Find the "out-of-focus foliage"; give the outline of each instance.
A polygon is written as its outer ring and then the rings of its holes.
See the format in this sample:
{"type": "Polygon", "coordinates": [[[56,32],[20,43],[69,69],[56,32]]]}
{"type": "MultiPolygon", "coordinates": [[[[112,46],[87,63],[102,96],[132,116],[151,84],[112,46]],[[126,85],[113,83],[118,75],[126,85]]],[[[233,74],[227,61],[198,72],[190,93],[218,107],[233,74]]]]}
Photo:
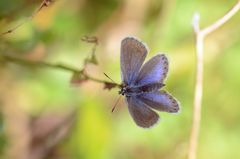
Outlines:
{"type": "MultiPolygon", "coordinates": [[[[33,127],[34,119],[41,119],[41,114],[46,112],[51,114],[55,117],[55,112],[60,112],[60,117],[56,116],[63,124],[70,125],[70,119],[65,114],[71,110],[75,110],[75,125],[66,128],[50,122],[54,120],[48,118],[44,121],[51,126],[45,129],[50,131],[47,137],[49,153],[44,151],[44,158],[93,159],[153,159],[161,158],[182,159],[186,158],[192,118],[195,66],[196,65],[194,36],[191,25],[192,16],[196,10],[201,14],[201,26],[207,26],[223,15],[235,4],[237,0],[204,0],[200,1],[184,0],[101,0],[56,0],[48,7],[43,9],[30,21],[26,23],[12,33],[0,37],[0,55],[5,54],[13,55],[33,61],[47,61],[53,63],[63,63],[78,68],[82,68],[85,59],[91,55],[92,45],[81,41],[81,37],[88,35],[96,35],[99,39],[99,44],[96,51],[98,65],[88,65],[86,71],[93,76],[100,79],[106,79],[102,72],[106,73],[117,82],[120,82],[120,67],[119,63],[120,41],[126,36],[136,36],[149,45],[150,51],[148,59],[157,52],[166,52],[170,62],[170,70],[165,89],[172,93],[181,103],[181,113],[174,115],[160,112],[161,122],[155,127],[147,130],[137,127],[130,117],[124,99],[120,102],[114,113],[110,111],[118,96],[117,89],[109,91],[103,89],[103,85],[92,82],[84,82],[78,87],[70,86],[71,73],[60,70],[25,67],[11,63],[7,64],[0,60],[0,109],[2,117],[0,119],[0,157],[24,159],[32,155],[41,158],[39,152],[42,144],[34,150],[32,146],[34,142],[42,143],[35,140],[33,127]],[[63,134],[58,141],[57,134],[63,134]],[[66,134],[60,133],[66,129],[66,134]]],[[[204,67],[204,86],[202,118],[198,154],[198,159],[215,159],[240,158],[239,148],[240,120],[240,70],[240,32],[239,25],[240,13],[237,13],[229,22],[206,38],[205,44],[204,67]]],[[[0,0],[0,31],[3,32],[19,24],[32,14],[40,4],[42,0],[0,0]]]]}
{"type": "Polygon", "coordinates": [[[4,127],[3,120],[3,116],[4,115],[0,114],[0,153],[3,153],[4,148],[6,144],[6,137],[4,133],[4,127]]]}

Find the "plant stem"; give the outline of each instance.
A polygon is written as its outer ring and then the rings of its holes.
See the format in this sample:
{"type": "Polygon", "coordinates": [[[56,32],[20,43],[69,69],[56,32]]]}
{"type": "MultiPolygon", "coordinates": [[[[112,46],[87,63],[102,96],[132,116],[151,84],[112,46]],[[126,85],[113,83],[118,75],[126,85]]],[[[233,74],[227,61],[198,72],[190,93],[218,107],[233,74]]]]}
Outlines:
{"type": "Polygon", "coordinates": [[[196,155],[198,142],[199,133],[201,121],[201,113],[203,85],[203,62],[204,46],[204,42],[205,36],[206,36],[220,27],[228,21],[234,15],[239,11],[240,7],[240,0],[239,0],[232,9],[228,12],[221,18],[211,25],[203,29],[200,29],[199,20],[200,20],[200,16],[199,14],[195,14],[193,18],[193,28],[195,32],[196,36],[196,51],[197,57],[196,78],[195,90],[194,101],[193,120],[190,138],[190,140],[188,152],[188,158],[191,159],[196,159],[196,155]]]}
{"type": "Polygon", "coordinates": [[[82,69],[82,70],[70,67],[63,64],[53,64],[42,61],[31,61],[24,59],[7,55],[1,55],[2,60],[5,62],[9,62],[22,65],[34,67],[45,67],[55,69],[59,69],[67,71],[74,73],[79,73],[84,76],[85,79],[100,83],[112,83],[104,80],[98,79],[89,75],[82,69]]]}

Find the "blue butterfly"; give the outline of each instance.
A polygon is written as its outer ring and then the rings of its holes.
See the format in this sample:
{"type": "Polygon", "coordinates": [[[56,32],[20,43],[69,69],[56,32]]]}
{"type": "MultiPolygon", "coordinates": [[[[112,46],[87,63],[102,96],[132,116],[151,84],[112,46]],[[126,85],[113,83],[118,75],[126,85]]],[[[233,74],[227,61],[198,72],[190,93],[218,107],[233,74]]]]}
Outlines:
{"type": "Polygon", "coordinates": [[[121,41],[121,52],[120,59],[121,69],[122,85],[121,83],[119,94],[125,96],[128,105],[128,109],[133,119],[138,126],[145,128],[151,127],[156,124],[159,120],[159,116],[154,110],[162,111],[172,113],[177,113],[179,110],[179,102],[172,96],[167,92],[159,89],[165,86],[164,81],[167,75],[168,69],[168,61],[167,57],[163,54],[158,54],[153,57],[143,65],[143,63],[147,55],[148,51],[147,47],[142,42],[135,38],[131,37],[127,37],[121,41]]]}

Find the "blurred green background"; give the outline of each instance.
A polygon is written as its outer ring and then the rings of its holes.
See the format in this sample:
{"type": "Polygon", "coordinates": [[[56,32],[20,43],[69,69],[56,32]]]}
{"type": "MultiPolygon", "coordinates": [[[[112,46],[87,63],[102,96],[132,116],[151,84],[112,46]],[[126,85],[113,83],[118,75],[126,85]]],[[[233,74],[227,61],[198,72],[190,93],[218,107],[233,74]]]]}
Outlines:
{"type": "MultiPolygon", "coordinates": [[[[191,20],[194,12],[198,11],[201,16],[201,27],[207,26],[222,16],[235,4],[238,0],[175,0],[57,0],[48,7],[43,9],[30,21],[26,23],[14,32],[0,37],[0,56],[4,54],[12,55],[34,61],[46,61],[52,63],[62,63],[79,69],[83,67],[84,59],[90,56],[92,45],[81,41],[83,35],[98,36],[99,42],[96,52],[99,65],[87,65],[87,73],[97,78],[107,80],[103,73],[107,73],[113,80],[120,83],[120,67],[119,63],[120,41],[127,36],[135,36],[147,43],[150,49],[147,59],[159,52],[167,53],[170,63],[170,69],[165,89],[175,96],[181,103],[181,112],[177,115],[160,113],[161,121],[156,127],[149,129],[143,129],[136,126],[130,116],[123,98],[113,114],[111,110],[118,96],[118,89],[104,90],[102,84],[89,81],[84,83],[77,87],[70,85],[71,73],[62,70],[27,67],[1,61],[0,68],[0,158],[7,159],[98,159],[183,159],[187,158],[188,145],[192,119],[193,100],[196,58],[195,51],[195,39],[191,25],[191,20]]],[[[240,12],[222,27],[209,35],[205,40],[204,69],[204,84],[202,118],[197,158],[202,159],[213,159],[240,158],[240,98],[240,31],[239,26],[240,12]]],[[[25,20],[40,4],[42,0],[0,0],[0,31],[4,32],[25,20]]]]}

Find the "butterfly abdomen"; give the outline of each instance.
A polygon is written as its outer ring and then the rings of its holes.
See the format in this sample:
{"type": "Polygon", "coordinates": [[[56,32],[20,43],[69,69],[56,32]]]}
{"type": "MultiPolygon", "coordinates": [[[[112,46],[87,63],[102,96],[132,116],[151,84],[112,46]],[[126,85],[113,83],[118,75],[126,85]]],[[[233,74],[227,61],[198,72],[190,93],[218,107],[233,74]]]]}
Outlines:
{"type": "Polygon", "coordinates": [[[164,86],[164,84],[160,83],[150,83],[152,84],[141,85],[143,86],[128,87],[126,90],[126,95],[130,96],[133,95],[144,93],[154,92],[158,90],[164,86]]]}
{"type": "Polygon", "coordinates": [[[153,92],[158,90],[164,86],[164,84],[160,83],[151,83],[153,84],[149,84],[138,87],[141,92],[143,93],[147,92],[145,93],[153,92]]]}

